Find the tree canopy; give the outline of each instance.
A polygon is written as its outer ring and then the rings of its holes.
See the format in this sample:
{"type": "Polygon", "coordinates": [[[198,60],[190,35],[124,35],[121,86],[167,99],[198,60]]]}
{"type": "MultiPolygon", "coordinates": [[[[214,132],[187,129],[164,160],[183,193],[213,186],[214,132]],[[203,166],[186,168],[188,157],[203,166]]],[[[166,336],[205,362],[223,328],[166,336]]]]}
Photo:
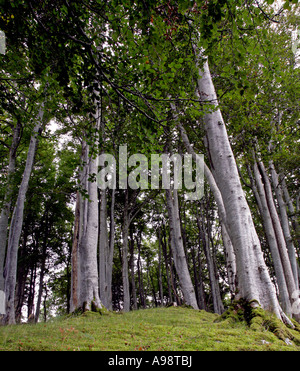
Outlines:
{"type": "MultiPolygon", "coordinates": [[[[2,0],[0,26],[6,37],[6,53],[0,55],[0,163],[0,288],[6,295],[5,323],[13,323],[27,317],[28,321],[47,319],[54,314],[80,310],[126,310],[176,303],[221,313],[237,298],[258,302],[265,309],[270,309],[286,323],[299,318],[299,100],[300,93],[299,54],[291,35],[299,23],[298,1],[216,0],[82,1],[44,1],[2,0]],[[170,189],[151,189],[151,154],[182,155],[188,152],[194,159],[190,176],[194,179],[197,173],[195,154],[204,154],[204,196],[197,200],[187,200],[187,184],[177,191],[171,182],[170,189]],[[97,188],[98,157],[106,152],[116,159],[116,173],[120,174],[120,148],[125,145],[129,156],[142,153],[148,160],[147,187],[135,189],[121,187],[119,178],[114,189],[97,188]],[[243,284],[248,257],[255,282],[253,292],[243,284]],[[234,219],[247,220],[245,232],[239,232],[234,226],[234,219]],[[265,304],[261,292],[271,286],[275,294],[265,304]],[[251,248],[243,250],[239,243],[246,236],[251,248]]],[[[142,164],[137,161],[125,174],[129,173],[142,164]]],[[[186,176],[185,167],[179,170],[186,176]]],[[[169,170],[175,171],[175,162],[169,170]]]]}

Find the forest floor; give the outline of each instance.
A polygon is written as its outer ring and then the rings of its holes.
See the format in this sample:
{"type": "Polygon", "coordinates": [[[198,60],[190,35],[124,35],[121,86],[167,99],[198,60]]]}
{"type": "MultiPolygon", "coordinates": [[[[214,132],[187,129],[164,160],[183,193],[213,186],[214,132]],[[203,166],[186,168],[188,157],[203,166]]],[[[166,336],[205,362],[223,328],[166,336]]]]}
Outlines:
{"type": "Polygon", "coordinates": [[[234,351],[257,350],[263,351],[276,350],[300,350],[300,344],[296,345],[292,340],[281,340],[265,326],[252,331],[245,321],[233,321],[229,318],[220,321],[220,316],[202,311],[179,307],[171,307],[169,308],[157,308],[134,311],[122,314],[118,313],[111,313],[104,315],[97,313],[87,312],[83,315],[60,317],[46,323],[0,326],[0,351],[9,350],[58,351],[67,350],[84,351],[89,350],[112,351],[137,351],[141,350],[158,351],[234,351]]]}

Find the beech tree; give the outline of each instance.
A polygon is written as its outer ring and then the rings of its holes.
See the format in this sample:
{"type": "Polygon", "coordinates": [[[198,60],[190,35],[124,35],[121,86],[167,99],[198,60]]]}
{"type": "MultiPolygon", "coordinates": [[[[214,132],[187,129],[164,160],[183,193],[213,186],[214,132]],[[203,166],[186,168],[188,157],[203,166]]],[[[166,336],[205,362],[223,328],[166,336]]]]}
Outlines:
{"type": "MultiPolygon", "coordinates": [[[[297,219],[299,208],[297,165],[298,157],[291,149],[299,144],[296,127],[298,120],[299,70],[288,34],[299,18],[288,0],[276,11],[272,1],[185,1],[157,0],[149,2],[121,1],[100,2],[28,1],[4,2],[0,28],[6,33],[8,54],[2,57],[0,94],[3,101],[0,119],[2,149],[0,154],[5,174],[1,176],[0,263],[0,289],[6,295],[6,324],[21,316],[26,289],[25,278],[30,276],[28,313],[32,313],[36,302],[35,321],[39,319],[42,302],[46,319],[50,297],[54,300],[66,289],[67,311],[116,309],[127,311],[141,307],[177,303],[222,313],[231,300],[241,300],[270,311],[291,326],[290,316],[299,319],[295,310],[299,301],[299,224],[297,219]],[[59,285],[52,267],[47,270],[47,258],[52,250],[47,235],[52,233],[51,226],[62,223],[45,200],[42,216],[29,211],[26,199],[32,173],[39,139],[46,135],[41,130],[51,120],[60,126],[55,132],[57,159],[60,147],[69,141],[73,143],[69,153],[75,163],[66,164],[66,184],[76,178],[77,188],[54,183],[67,194],[61,202],[68,211],[72,201],[73,213],[66,224],[73,223],[73,235],[59,227],[68,240],[61,243],[66,254],[60,272],[65,284],[59,285]],[[172,179],[170,189],[151,189],[153,172],[149,165],[143,180],[137,161],[123,173],[117,160],[115,174],[123,174],[109,190],[98,187],[97,174],[107,163],[98,161],[105,152],[120,160],[123,145],[127,145],[127,160],[133,154],[143,154],[152,166],[151,154],[189,153],[196,163],[197,154],[204,153],[205,194],[202,200],[186,200],[187,189],[176,190],[172,179]],[[21,259],[25,257],[33,218],[37,224],[31,234],[46,240],[35,245],[41,256],[27,269],[21,259]],[[19,65],[15,64],[13,50],[19,50],[19,65]],[[131,190],[130,183],[134,178],[139,187],[131,190]],[[26,160],[17,156],[26,147],[26,160]],[[53,282],[46,285],[46,278],[53,282]]],[[[50,194],[49,188],[44,187],[42,192],[50,194]]],[[[112,183],[106,173],[107,186],[112,183]]]]}

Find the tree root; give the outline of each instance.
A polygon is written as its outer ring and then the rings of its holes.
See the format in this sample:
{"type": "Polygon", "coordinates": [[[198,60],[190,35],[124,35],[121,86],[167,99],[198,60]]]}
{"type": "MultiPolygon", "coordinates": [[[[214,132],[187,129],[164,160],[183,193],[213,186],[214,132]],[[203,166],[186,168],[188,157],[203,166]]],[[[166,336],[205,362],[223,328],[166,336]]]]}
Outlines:
{"type": "Polygon", "coordinates": [[[246,322],[250,329],[256,331],[269,331],[275,334],[280,339],[286,342],[287,339],[293,341],[296,345],[300,345],[300,324],[294,320],[289,318],[282,312],[282,321],[276,317],[276,315],[270,312],[264,310],[257,304],[259,303],[248,302],[243,299],[241,299],[232,303],[228,310],[223,313],[216,321],[229,320],[233,322],[246,322]]]}

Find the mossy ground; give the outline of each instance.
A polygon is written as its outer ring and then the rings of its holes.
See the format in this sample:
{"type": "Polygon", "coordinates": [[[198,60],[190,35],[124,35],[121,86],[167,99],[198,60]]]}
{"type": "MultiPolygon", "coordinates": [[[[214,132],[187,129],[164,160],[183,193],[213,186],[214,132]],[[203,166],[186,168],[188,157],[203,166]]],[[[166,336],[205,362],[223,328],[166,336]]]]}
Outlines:
{"type": "Polygon", "coordinates": [[[59,318],[46,323],[13,325],[0,327],[0,350],[34,350],[39,351],[46,350],[67,350],[84,351],[88,350],[121,351],[147,350],[152,351],[214,351],[219,350],[224,351],[265,350],[300,350],[300,346],[291,339],[291,346],[267,328],[267,324],[261,321],[249,323],[224,316],[222,318],[215,314],[179,307],[171,307],[135,311],[123,314],[111,313],[104,315],[98,313],[88,312],[82,315],[59,318]]]}

